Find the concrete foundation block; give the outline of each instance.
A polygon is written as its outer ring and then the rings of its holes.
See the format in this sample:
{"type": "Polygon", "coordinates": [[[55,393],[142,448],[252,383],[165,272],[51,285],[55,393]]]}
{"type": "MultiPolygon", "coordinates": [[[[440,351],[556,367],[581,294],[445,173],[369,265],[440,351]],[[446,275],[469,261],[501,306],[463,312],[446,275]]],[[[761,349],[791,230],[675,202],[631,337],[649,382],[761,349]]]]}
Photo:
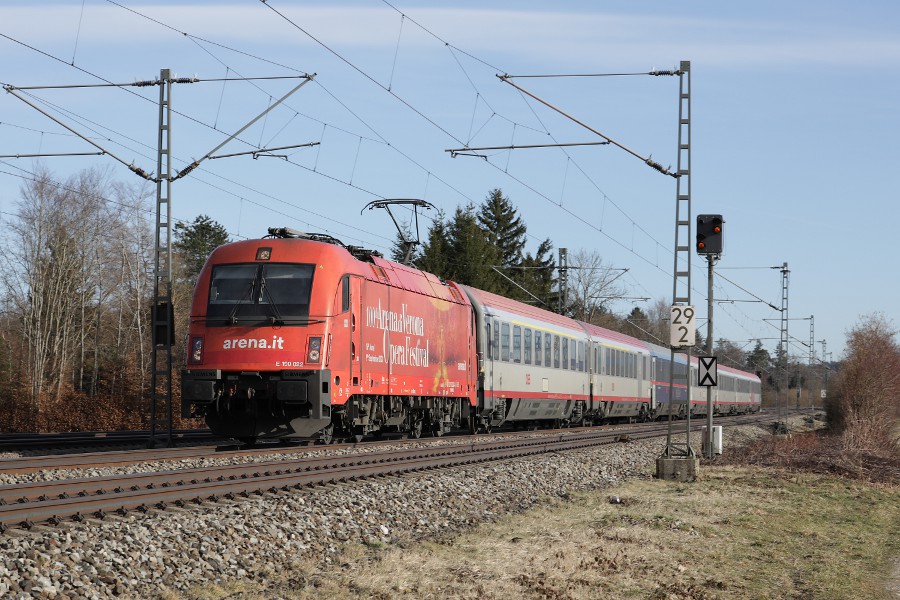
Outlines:
{"type": "Polygon", "coordinates": [[[690,482],[696,480],[699,470],[700,459],[696,457],[658,457],[656,463],[656,478],[664,480],[668,480],[682,482],[690,482]]]}

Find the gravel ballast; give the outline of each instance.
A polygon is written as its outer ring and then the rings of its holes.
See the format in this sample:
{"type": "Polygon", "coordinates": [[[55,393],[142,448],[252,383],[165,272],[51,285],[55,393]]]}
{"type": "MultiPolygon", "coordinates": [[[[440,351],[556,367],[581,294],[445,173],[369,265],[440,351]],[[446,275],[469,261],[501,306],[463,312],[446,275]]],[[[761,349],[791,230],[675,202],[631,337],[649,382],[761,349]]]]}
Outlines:
{"type": "MultiPolygon", "coordinates": [[[[608,486],[629,477],[651,474],[665,438],[602,446],[590,449],[411,475],[212,503],[189,509],[173,509],[49,527],[37,527],[30,531],[10,530],[0,537],[0,598],[154,598],[166,593],[180,594],[197,585],[247,579],[266,581],[274,575],[288,576],[294,564],[315,561],[327,564],[336,559],[342,543],[395,543],[413,539],[447,536],[507,512],[528,509],[548,496],[563,497],[575,491],[608,486]]],[[[767,432],[758,426],[725,427],[725,447],[740,445],[767,432]]]]}

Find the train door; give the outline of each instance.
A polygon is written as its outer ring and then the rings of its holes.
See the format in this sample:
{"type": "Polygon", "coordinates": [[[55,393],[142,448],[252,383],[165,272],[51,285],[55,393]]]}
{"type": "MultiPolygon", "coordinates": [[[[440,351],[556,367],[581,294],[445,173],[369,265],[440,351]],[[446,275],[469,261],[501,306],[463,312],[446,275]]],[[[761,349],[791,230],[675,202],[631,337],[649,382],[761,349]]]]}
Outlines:
{"type": "Polygon", "coordinates": [[[502,376],[500,366],[500,346],[501,324],[499,320],[485,315],[485,325],[484,348],[485,358],[484,365],[484,413],[490,415],[489,426],[498,426],[506,417],[506,402],[497,396],[502,384],[502,376]]]}
{"type": "Polygon", "coordinates": [[[363,381],[362,365],[364,364],[361,358],[364,350],[362,336],[362,320],[363,315],[362,300],[365,281],[362,277],[350,275],[349,280],[349,312],[350,346],[349,350],[350,368],[350,382],[352,386],[360,386],[363,381]]]}
{"type": "Polygon", "coordinates": [[[488,358],[485,367],[485,393],[486,405],[493,408],[495,396],[495,364],[499,359],[499,346],[500,324],[497,319],[492,319],[488,317],[485,320],[487,330],[485,338],[485,350],[488,358]]]}
{"type": "Polygon", "coordinates": [[[591,365],[591,382],[587,410],[589,414],[593,414],[593,412],[598,405],[598,397],[600,393],[600,384],[601,346],[597,343],[593,341],[591,356],[592,360],[591,365]]]}

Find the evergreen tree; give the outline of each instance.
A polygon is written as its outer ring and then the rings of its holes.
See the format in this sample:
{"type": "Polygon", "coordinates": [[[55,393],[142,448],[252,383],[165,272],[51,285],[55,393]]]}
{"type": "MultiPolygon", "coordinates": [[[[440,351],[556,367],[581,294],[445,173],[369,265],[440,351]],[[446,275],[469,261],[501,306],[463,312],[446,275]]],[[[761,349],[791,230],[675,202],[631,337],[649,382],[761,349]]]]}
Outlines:
{"type": "MultiPolygon", "coordinates": [[[[511,267],[516,267],[522,264],[526,232],[526,227],[508,197],[505,197],[498,187],[489,192],[479,209],[477,216],[478,225],[485,233],[488,243],[496,249],[496,263],[507,277],[515,279],[515,275],[511,267]]],[[[520,297],[524,294],[507,280],[498,276],[498,288],[504,293],[511,296],[520,297]]]]}
{"type": "Polygon", "coordinates": [[[176,223],[174,227],[174,235],[173,246],[180,261],[181,278],[185,281],[194,282],[207,259],[215,248],[229,242],[229,235],[224,226],[205,215],[198,215],[191,224],[176,223]]]}
{"type": "Polygon", "coordinates": [[[635,307],[624,320],[623,325],[623,333],[639,339],[656,343],[658,343],[647,333],[650,329],[650,320],[646,313],[639,307],[635,307]]]}
{"type": "Polygon", "coordinates": [[[768,351],[764,349],[760,340],[757,340],[756,344],[752,351],[747,354],[746,361],[746,367],[751,371],[755,373],[760,372],[763,379],[772,369],[772,360],[768,351]]]}
{"type": "Polygon", "coordinates": [[[446,279],[450,277],[449,261],[450,243],[448,225],[443,212],[439,211],[428,231],[427,239],[424,244],[422,250],[416,255],[414,264],[420,269],[432,273],[441,278],[446,279]]]}
{"type": "Polygon", "coordinates": [[[534,256],[527,252],[521,263],[522,268],[513,271],[513,278],[527,291],[538,298],[537,301],[517,288],[518,295],[513,297],[529,303],[536,303],[547,310],[557,310],[557,292],[553,290],[557,282],[554,274],[555,266],[552,252],[553,248],[549,238],[541,243],[534,256]]]}
{"type": "Polygon", "coordinates": [[[390,259],[398,263],[414,265],[417,263],[418,259],[422,252],[420,245],[415,242],[415,238],[410,232],[408,226],[404,226],[402,235],[399,230],[390,250],[390,259]],[[411,240],[414,242],[410,250],[407,240],[411,240]],[[409,252],[408,258],[406,253],[409,252]]]}
{"type": "Polygon", "coordinates": [[[474,206],[470,204],[465,208],[458,207],[447,227],[448,247],[447,267],[449,278],[461,283],[494,293],[502,293],[504,288],[500,284],[500,278],[492,268],[499,261],[496,246],[490,243],[485,232],[479,225],[474,206]]]}

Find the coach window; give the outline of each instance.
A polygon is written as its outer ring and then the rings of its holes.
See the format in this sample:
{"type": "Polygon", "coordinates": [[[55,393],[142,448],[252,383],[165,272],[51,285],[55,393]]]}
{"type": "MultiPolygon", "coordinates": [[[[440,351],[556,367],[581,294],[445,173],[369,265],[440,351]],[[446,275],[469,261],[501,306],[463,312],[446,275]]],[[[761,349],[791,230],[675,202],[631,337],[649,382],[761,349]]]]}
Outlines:
{"type": "Polygon", "coordinates": [[[558,369],[560,366],[560,339],[558,335],[553,335],[553,367],[558,369]]]}
{"type": "Polygon", "coordinates": [[[528,328],[524,328],[524,333],[523,347],[524,353],[524,364],[530,365],[532,361],[532,330],[528,328]]]}
{"type": "Polygon", "coordinates": [[[569,346],[567,338],[561,338],[562,354],[562,369],[569,369],[569,346]]]}
{"type": "Polygon", "coordinates": [[[510,359],[510,327],[508,323],[504,322],[501,325],[501,345],[500,343],[501,360],[507,363],[510,359]]]}
{"type": "Polygon", "coordinates": [[[522,330],[521,326],[515,325],[514,324],[513,329],[512,362],[520,363],[521,361],[522,330]]]}
{"type": "Polygon", "coordinates": [[[491,351],[492,347],[492,343],[491,324],[489,320],[486,320],[485,325],[485,339],[487,340],[485,345],[486,359],[492,359],[492,353],[491,351]]]}
{"type": "Polygon", "coordinates": [[[553,336],[550,333],[544,334],[544,367],[551,367],[552,339],[553,336]]]}
{"type": "Polygon", "coordinates": [[[585,349],[584,342],[578,341],[578,370],[584,373],[585,369],[585,358],[584,353],[585,349]]]}
{"type": "Polygon", "coordinates": [[[577,346],[575,340],[569,339],[569,358],[570,356],[569,368],[574,371],[577,366],[577,346]]]}
{"type": "Polygon", "coordinates": [[[542,362],[542,333],[539,331],[535,331],[534,334],[534,364],[537,366],[541,366],[542,362]]]}

